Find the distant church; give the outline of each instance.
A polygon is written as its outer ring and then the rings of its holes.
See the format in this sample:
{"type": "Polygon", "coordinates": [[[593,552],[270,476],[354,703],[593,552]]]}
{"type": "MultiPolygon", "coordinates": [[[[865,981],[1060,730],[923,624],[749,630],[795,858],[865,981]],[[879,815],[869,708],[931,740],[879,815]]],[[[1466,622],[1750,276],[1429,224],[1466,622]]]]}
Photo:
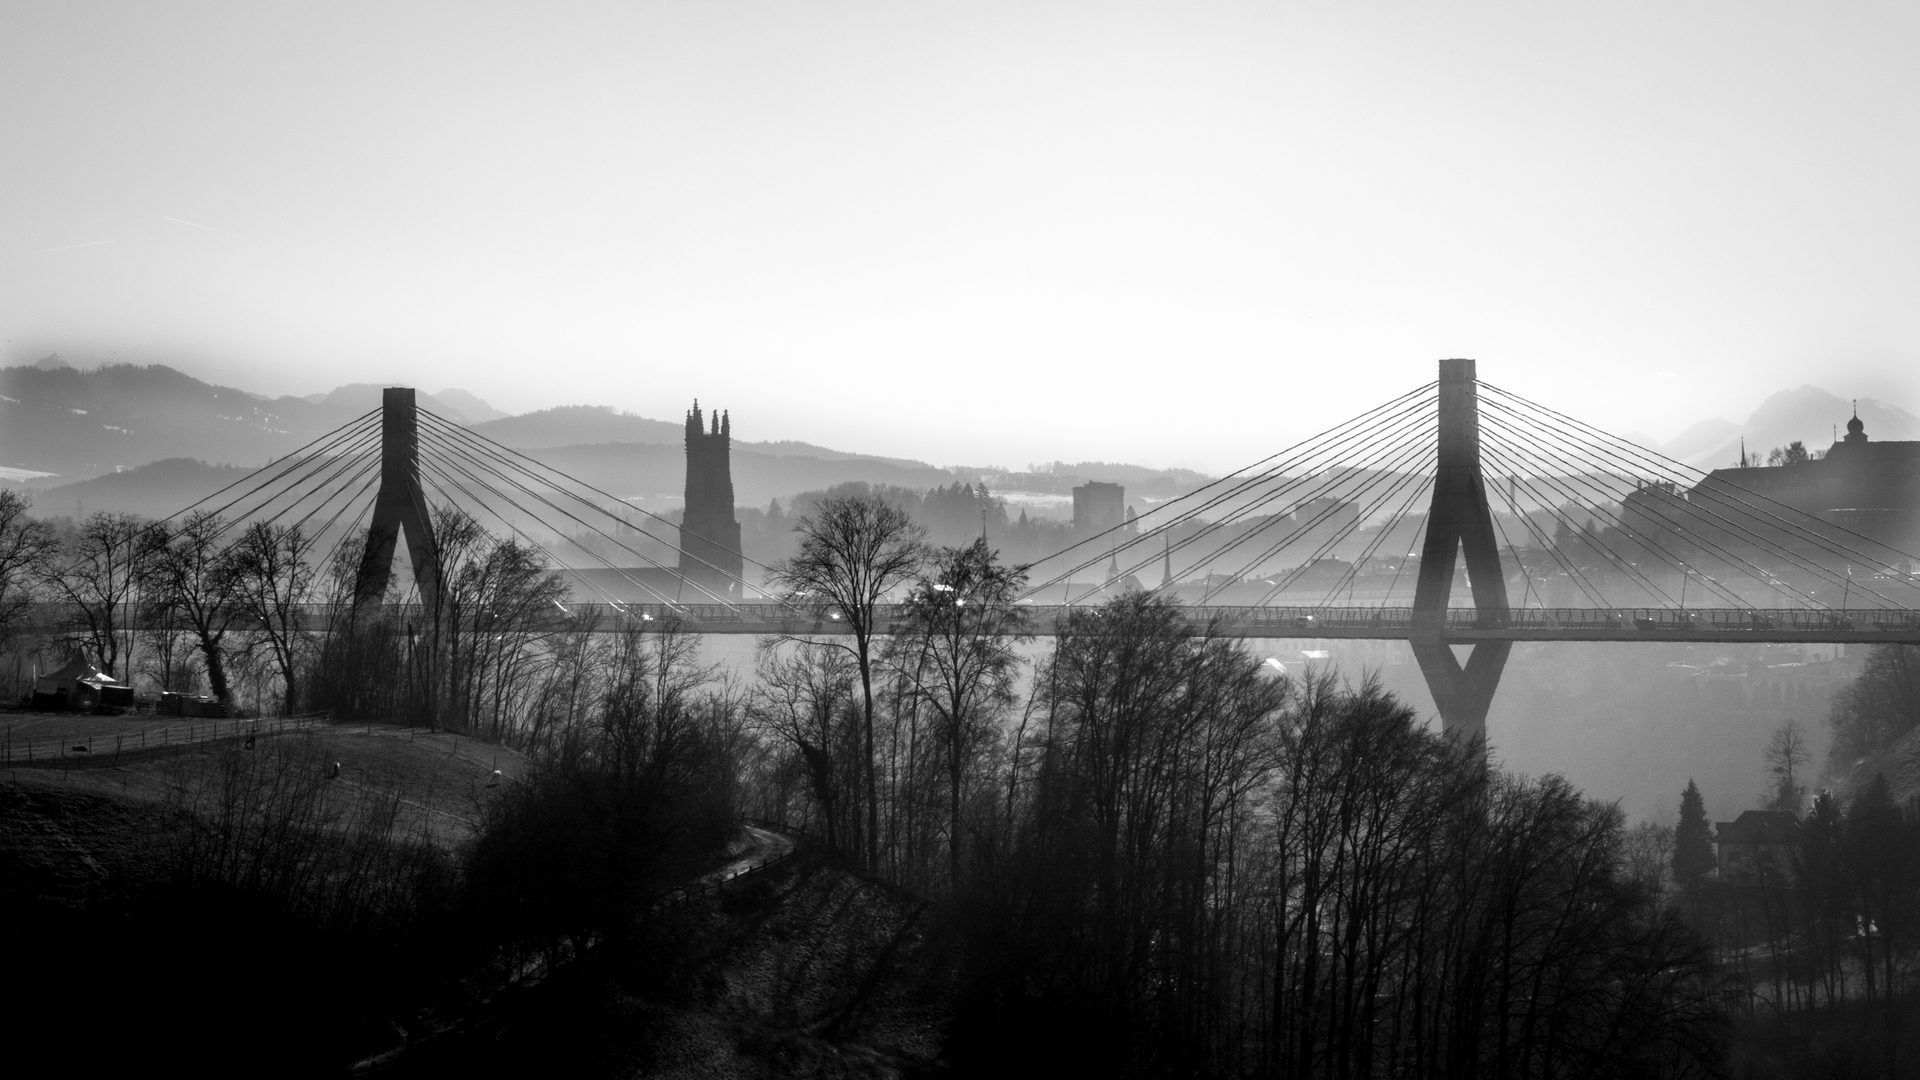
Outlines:
{"type": "Polygon", "coordinates": [[[741,527],[735,515],[734,494],[730,470],[730,416],[721,410],[712,414],[710,430],[703,430],[701,412],[697,398],[686,418],[686,464],[685,509],[680,531],[678,569],[683,581],[737,600],[744,568],[741,550],[741,527]]]}
{"type": "MultiPolygon", "coordinates": [[[[1745,557],[1756,539],[1764,538],[1771,547],[1793,551],[1798,557],[1829,561],[1821,546],[1800,530],[1786,527],[1765,507],[1745,515],[1729,507],[1747,501],[1747,491],[1910,556],[1920,552],[1920,441],[1870,441],[1857,414],[1846,424],[1847,434],[1816,459],[1774,466],[1743,465],[1715,470],[1684,493],[1671,484],[1652,485],[1628,495],[1625,507],[1628,526],[1649,534],[1683,532],[1691,538],[1745,557]]],[[[1875,557],[1903,561],[1882,549],[1871,553],[1875,557]]]]}
{"type": "Polygon", "coordinates": [[[736,517],[730,463],[730,416],[721,410],[706,417],[696,400],[685,418],[686,477],[684,513],[679,531],[677,567],[580,568],[561,571],[577,601],[652,604],[663,602],[701,604],[740,600],[744,566],[741,527],[736,517]]]}
{"type": "Polygon", "coordinates": [[[1857,414],[1846,423],[1847,434],[1831,445],[1824,457],[1788,465],[1715,470],[1702,485],[1732,483],[1851,531],[1911,554],[1920,548],[1920,441],[1870,441],[1857,414]]]}

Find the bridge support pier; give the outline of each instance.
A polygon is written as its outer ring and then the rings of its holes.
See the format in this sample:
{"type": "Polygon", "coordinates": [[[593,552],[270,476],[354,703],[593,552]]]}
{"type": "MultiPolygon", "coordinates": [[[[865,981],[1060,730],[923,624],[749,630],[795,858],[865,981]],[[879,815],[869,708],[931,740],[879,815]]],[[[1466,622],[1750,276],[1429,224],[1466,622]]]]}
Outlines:
{"type": "Polygon", "coordinates": [[[1438,461],[1415,595],[1410,643],[1434,698],[1445,732],[1466,739],[1484,741],[1486,716],[1511,649],[1511,642],[1491,641],[1476,643],[1465,666],[1457,660],[1448,634],[1449,604],[1457,559],[1464,550],[1468,583],[1473,596],[1476,627],[1498,627],[1510,620],[1510,609],[1481,468],[1475,360],[1469,359],[1440,360],[1438,411],[1438,461]]]}
{"type": "Polygon", "coordinates": [[[437,547],[419,479],[417,398],[413,388],[389,387],[383,393],[381,478],[355,588],[354,611],[356,622],[362,610],[383,600],[391,577],[393,559],[400,534],[405,533],[408,553],[422,605],[429,611],[436,609],[442,583],[437,547]]]}

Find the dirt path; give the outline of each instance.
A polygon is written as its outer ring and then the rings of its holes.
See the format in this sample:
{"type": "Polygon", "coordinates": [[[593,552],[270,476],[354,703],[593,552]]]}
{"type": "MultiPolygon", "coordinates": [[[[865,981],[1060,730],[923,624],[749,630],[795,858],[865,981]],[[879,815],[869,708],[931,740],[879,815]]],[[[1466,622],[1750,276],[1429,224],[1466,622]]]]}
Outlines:
{"type": "Polygon", "coordinates": [[[729,849],[729,862],[724,866],[699,878],[692,884],[703,886],[716,885],[783,859],[794,851],[797,841],[790,835],[757,825],[747,824],[742,827],[742,835],[729,849]]]}

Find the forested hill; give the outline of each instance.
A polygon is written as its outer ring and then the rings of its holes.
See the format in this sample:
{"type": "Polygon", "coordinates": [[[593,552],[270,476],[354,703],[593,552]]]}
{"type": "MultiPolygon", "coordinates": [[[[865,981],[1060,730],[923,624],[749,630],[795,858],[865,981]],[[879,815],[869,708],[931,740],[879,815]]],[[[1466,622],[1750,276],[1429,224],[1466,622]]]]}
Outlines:
{"type": "MultiPolygon", "coordinates": [[[[290,453],[320,435],[380,406],[378,394],[334,394],[315,400],[292,397],[270,398],[231,387],[210,384],[164,365],[115,364],[82,371],[65,365],[0,368],[0,466],[56,474],[38,486],[54,486],[133,468],[168,458],[186,458],[253,468],[290,453]]],[[[467,414],[457,393],[446,400],[422,393],[421,406],[464,422],[467,414]]]]}

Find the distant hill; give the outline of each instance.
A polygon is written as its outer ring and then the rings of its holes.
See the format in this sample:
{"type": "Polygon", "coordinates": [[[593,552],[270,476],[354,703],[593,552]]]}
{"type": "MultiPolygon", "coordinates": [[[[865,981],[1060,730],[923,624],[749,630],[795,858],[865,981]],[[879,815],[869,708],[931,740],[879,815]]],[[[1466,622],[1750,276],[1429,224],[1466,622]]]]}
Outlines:
{"type": "MultiPolygon", "coordinates": [[[[231,387],[209,384],[164,365],[114,364],[83,371],[61,364],[54,366],[23,366],[0,369],[0,466],[55,474],[33,483],[37,488],[65,484],[170,458],[191,458],[218,464],[259,465],[297,449],[318,436],[379,406],[378,387],[343,388],[314,400],[293,397],[269,398],[231,387]]],[[[451,417],[461,414],[461,405],[491,408],[458,391],[452,402],[422,394],[422,406],[451,417]]]]}
{"type": "Polygon", "coordinates": [[[252,470],[234,465],[216,465],[190,458],[170,458],[118,472],[30,492],[33,515],[44,518],[67,516],[77,519],[98,510],[128,512],[156,518],[174,513],[199,499],[246,478],[252,470]]]}
{"type": "Polygon", "coordinates": [[[474,433],[516,450],[532,450],[544,446],[583,446],[598,443],[651,443],[679,445],[686,436],[685,425],[661,420],[652,420],[603,405],[562,405],[557,408],[540,410],[472,425],[474,433]]]}
{"type": "MultiPolygon", "coordinates": [[[[417,398],[421,406],[449,419],[469,426],[506,417],[511,415],[492,406],[472,393],[452,387],[435,394],[419,392],[417,398]]],[[[356,383],[342,386],[323,394],[308,395],[301,400],[324,407],[344,411],[353,416],[380,402],[384,386],[366,383],[356,383]]]]}
{"type": "MultiPolygon", "coordinates": [[[[885,460],[847,456],[829,460],[811,456],[768,454],[754,446],[736,442],[731,452],[732,472],[736,505],[764,507],[771,499],[789,500],[794,494],[825,489],[848,480],[905,487],[922,491],[953,482],[947,471],[920,463],[898,464],[885,460]]],[[[658,511],[663,504],[679,505],[684,493],[686,469],[683,447],[676,444],[595,444],[545,448],[528,452],[530,456],[622,498],[640,499],[647,508],[658,511]]]]}
{"type": "Polygon", "coordinates": [[[1654,444],[1654,448],[1669,457],[1691,462],[1697,457],[1717,462],[1709,467],[1719,467],[1717,456],[1730,439],[1737,441],[1741,431],[1740,425],[1723,418],[1716,417],[1694,424],[1666,444],[1654,444]]]}
{"type": "Polygon", "coordinates": [[[950,470],[969,480],[987,484],[990,490],[1066,495],[1074,488],[1090,481],[1122,484],[1130,499],[1141,498],[1161,500],[1189,492],[1213,482],[1215,478],[1187,469],[1155,469],[1143,466],[1104,462],[1054,463],[1033,471],[1016,471],[978,468],[950,470]]]}
{"type": "MultiPolygon", "coordinates": [[[[683,421],[657,421],[603,406],[579,405],[552,408],[472,425],[473,432],[519,450],[604,444],[650,444],[683,447],[685,431],[683,421]]],[[[733,444],[735,454],[748,449],[769,457],[804,457],[827,461],[862,461],[894,466],[910,471],[934,469],[926,462],[841,451],[795,440],[757,441],[735,438],[733,444]]]]}

